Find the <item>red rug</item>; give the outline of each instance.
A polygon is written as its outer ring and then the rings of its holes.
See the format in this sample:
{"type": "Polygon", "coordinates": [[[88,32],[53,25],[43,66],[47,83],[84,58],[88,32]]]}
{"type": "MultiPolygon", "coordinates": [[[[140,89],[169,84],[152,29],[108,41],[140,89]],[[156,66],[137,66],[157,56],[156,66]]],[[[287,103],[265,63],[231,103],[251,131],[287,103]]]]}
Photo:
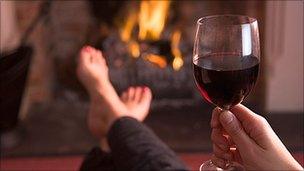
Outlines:
{"type": "MultiPolygon", "coordinates": [[[[49,170],[56,171],[71,171],[78,170],[83,159],[83,156],[60,156],[56,157],[52,156],[53,157],[37,157],[15,158],[7,158],[1,159],[0,168],[1,171],[51,171],[49,170]]],[[[211,154],[193,153],[181,153],[179,155],[184,162],[188,165],[190,169],[194,170],[198,170],[199,167],[202,162],[210,159],[211,154]]],[[[304,162],[303,157],[303,153],[294,153],[293,155],[302,166],[304,162]]]]}

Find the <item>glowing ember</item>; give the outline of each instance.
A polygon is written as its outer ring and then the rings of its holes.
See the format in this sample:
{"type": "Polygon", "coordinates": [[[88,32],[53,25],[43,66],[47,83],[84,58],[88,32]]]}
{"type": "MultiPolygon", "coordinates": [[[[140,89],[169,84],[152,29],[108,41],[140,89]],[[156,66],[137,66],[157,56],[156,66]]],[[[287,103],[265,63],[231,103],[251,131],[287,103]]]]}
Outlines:
{"type": "Polygon", "coordinates": [[[150,62],[160,67],[161,68],[165,68],[167,65],[167,61],[166,63],[165,57],[159,55],[151,54],[147,54],[144,59],[145,59],[150,62]]]}
{"type": "Polygon", "coordinates": [[[130,53],[132,57],[137,58],[140,56],[140,49],[139,44],[135,41],[130,41],[128,44],[129,53],[130,53]]]}

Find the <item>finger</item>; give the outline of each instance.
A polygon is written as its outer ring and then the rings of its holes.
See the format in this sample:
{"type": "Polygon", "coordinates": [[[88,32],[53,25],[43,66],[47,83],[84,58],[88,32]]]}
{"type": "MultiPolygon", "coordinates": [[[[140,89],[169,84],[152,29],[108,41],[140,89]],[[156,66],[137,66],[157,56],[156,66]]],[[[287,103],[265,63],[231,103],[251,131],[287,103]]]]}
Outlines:
{"type": "Polygon", "coordinates": [[[233,157],[233,159],[232,160],[237,162],[241,164],[242,163],[243,163],[242,159],[238,150],[237,149],[232,151],[231,152],[231,153],[233,157]]]}
{"type": "Polygon", "coordinates": [[[212,118],[210,123],[211,127],[212,128],[216,128],[221,126],[219,120],[219,116],[222,110],[218,107],[216,107],[212,112],[212,118]]]}
{"type": "Polygon", "coordinates": [[[223,169],[226,169],[227,163],[226,161],[222,159],[215,156],[212,156],[211,160],[214,165],[223,169]]]}
{"type": "Polygon", "coordinates": [[[224,136],[228,143],[229,147],[230,148],[236,146],[235,144],[231,138],[228,134],[228,132],[226,136],[224,133],[223,137],[224,136]]]}
{"type": "Polygon", "coordinates": [[[229,111],[223,111],[220,115],[219,119],[220,119],[221,124],[233,141],[238,147],[239,148],[245,151],[253,143],[251,139],[244,130],[237,118],[229,111]]]}
{"type": "Polygon", "coordinates": [[[213,129],[212,128],[211,138],[212,142],[218,145],[222,150],[227,151],[229,150],[229,143],[226,137],[223,136],[222,131],[221,129],[217,128],[213,129]]]}
{"type": "Polygon", "coordinates": [[[216,157],[227,160],[232,160],[233,158],[233,156],[230,152],[224,151],[218,146],[215,144],[213,144],[213,152],[216,157]]]}
{"type": "Polygon", "coordinates": [[[241,104],[239,104],[235,106],[230,110],[236,117],[241,122],[242,122],[250,120],[255,120],[260,117],[260,116],[255,113],[243,105],[241,104]]]}
{"type": "Polygon", "coordinates": [[[258,115],[243,105],[239,104],[232,108],[231,110],[235,116],[240,122],[243,127],[243,128],[248,135],[250,137],[259,145],[267,149],[268,143],[266,142],[273,141],[276,136],[274,132],[269,124],[265,118],[259,115],[258,115]],[[275,136],[265,136],[267,135],[273,135],[275,136]]]}

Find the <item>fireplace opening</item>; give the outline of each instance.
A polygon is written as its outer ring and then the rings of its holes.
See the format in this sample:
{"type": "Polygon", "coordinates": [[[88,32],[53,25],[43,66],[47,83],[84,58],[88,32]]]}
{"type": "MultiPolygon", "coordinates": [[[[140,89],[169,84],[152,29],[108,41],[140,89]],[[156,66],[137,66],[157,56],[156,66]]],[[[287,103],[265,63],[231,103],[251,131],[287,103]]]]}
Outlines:
{"type": "Polygon", "coordinates": [[[192,77],[192,66],[191,61],[193,45],[184,39],[184,29],[178,19],[178,12],[174,6],[174,2],[166,1],[152,1],[120,2],[107,2],[91,1],[92,13],[96,19],[99,32],[99,38],[95,41],[94,46],[102,50],[109,67],[110,78],[114,86],[119,93],[131,85],[146,85],[150,87],[154,96],[153,106],[161,107],[164,106],[179,107],[196,105],[201,98],[197,95],[192,77]],[[104,10],[109,12],[99,13],[104,10]]]}

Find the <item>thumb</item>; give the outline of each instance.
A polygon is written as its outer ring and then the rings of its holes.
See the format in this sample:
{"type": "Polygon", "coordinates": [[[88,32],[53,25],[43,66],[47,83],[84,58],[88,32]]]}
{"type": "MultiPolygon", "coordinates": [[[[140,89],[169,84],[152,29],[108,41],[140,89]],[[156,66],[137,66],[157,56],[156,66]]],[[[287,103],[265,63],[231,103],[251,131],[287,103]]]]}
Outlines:
{"type": "Polygon", "coordinates": [[[236,145],[240,150],[245,149],[243,150],[248,149],[248,146],[252,144],[252,140],[251,139],[244,130],[238,119],[229,111],[224,111],[220,114],[219,119],[221,124],[225,130],[231,138],[236,145]]]}

